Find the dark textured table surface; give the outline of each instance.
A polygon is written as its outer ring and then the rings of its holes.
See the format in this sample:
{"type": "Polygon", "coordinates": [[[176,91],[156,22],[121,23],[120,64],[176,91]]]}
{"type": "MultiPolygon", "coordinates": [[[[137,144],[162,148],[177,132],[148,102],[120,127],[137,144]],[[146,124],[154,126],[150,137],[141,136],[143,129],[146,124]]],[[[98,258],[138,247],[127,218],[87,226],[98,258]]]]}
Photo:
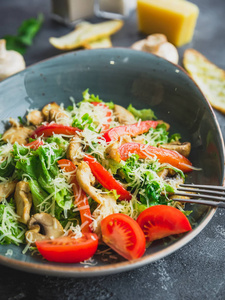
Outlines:
{"type": "MultiPolygon", "coordinates": [[[[149,265],[129,272],[109,276],[83,279],[50,277],[30,274],[0,266],[0,300],[8,299],[12,300],[27,299],[96,299],[100,300],[109,299],[168,299],[172,300],[189,299],[225,299],[225,210],[217,210],[214,217],[204,230],[193,240],[187,245],[173,254],[149,265]]],[[[32,64],[44,59],[60,54],[61,51],[54,49],[48,42],[49,36],[60,36],[69,32],[68,28],[51,20],[50,13],[50,1],[42,0],[0,0],[0,38],[6,34],[15,34],[18,27],[23,20],[37,15],[38,12],[43,12],[45,16],[43,28],[38,34],[32,46],[26,51],[25,58],[27,65],[32,64]]],[[[225,27],[224,23],[225,9],[225,0],[192,0],[200,7],[200,13],[193,41],[189,44],[179,49],[181,59],[185,48],[194,48],[204,54],[209,59],[225,70],[225,27]]],[[[141,37],[137,30],[135,14],[132,14],[125,22],[123,29],[112,38],[113,46],[129,46],[141,37]]],[[[225,138],[225,116],[216,112],[224,136],[225,138]]]]}

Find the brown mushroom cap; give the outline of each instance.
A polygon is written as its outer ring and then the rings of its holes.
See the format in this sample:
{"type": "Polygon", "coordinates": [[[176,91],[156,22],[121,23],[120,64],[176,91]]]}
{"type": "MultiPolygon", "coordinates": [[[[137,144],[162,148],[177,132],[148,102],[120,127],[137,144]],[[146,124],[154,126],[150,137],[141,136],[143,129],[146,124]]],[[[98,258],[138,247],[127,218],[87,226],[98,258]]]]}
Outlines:
{"type": "Polygon", "coordinates": [[[114,105],[114,109],[113,110],[116,117],[116,118],[121,125],[124,125],[133,124],[137,122],[133,114],[123,107],[119,105],[114,105]]]}
{"type": "Polygon", "coordinates": [[[26,117],[29,122],[34,125],[40,125],[44,120],[44,118],[42,114],[39,110],[32,110],[34,111],[30,111],[26,117]]]}
{"type": "Polygon", "coordinates": [[[186,157],[188,157],[190,153],[191,149],[191,143],[187,142],[182,143],[178,142],[171,142],[171,143],[159,145],[160,148],[176,151],[182,155],[186,157]]]}
{"type": "Polygon", "coordinates": [[[82,145],[78,136],[74,136],[70,141],[69,146],[68,146],[66,154],[67,158],[71,160],[75,165],[78,165],[83,157],[84,153],[83,152],[82,145]]]}
{"type": "Polygon", "coordinates": [[[42,212],[43,213],[38,213],[32,216],[28,224],[29,231],[26,232],[26,239],[28,243],[34,244],[36,240],[52,239],[57,238],[63,235],[64,233],[63,227],[57,219],[53,217],[49,214],[42,212]]]}
{"type": "Polygon", "coordinates": [[[51,122],[55,122],[59,124],[65,125],[69,125],[70,121],[70,119],[68,115],[60,108],[52,108],[49,110],[49,114],[48,121],[51,122]]]}
{"type": "Polygon", "coordinates": [[[29,221],[30,217],[30,212],[32,205],[32,197],[29,185],[29,183],[24,181],[21,181],[16,184],[15,194],[14,196],[16,203],[16,210],[17,214],[20,218],[19,217],[19,221],[25,224],[29,221]]]}
{"type": "Polygon", "coordinates": [[[45,120],[48,121],[49,119],[49,112],[52,108],[59,109],[60,107],[56,102],[52,102],[48,104],[43,107],[42,111],[41,111],[43,115],[45,120]]]}
{"type": "Polygon", "coordinates": [[[0,183],[0,202],[4,199],[9,197],[14,191],[16,186],[17,181],[11,181],[9,182],[4,182],[0,183]]]}

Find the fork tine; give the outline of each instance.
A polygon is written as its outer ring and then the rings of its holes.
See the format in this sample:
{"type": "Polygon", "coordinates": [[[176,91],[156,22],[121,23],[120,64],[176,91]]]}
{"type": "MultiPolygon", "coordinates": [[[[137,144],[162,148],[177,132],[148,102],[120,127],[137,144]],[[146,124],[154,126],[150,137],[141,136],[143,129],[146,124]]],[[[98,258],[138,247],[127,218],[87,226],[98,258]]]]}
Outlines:
{"type": "Polygon", "coordinates": [[[185,199],[173,198],[172,201],[176,201],[183,202],[193,203],[212,206],[223,208],[225,208],[225,203],[223,202],[210,201],[201,199],[185,199]]]}
{"type": "Polygon", "coordinates": [[[225,196],[225,191],[208,190],[206,189],[190,188],[182,187],[179,186],[177,189],[179,191],[192,192],[201,193],[199,192],[203,193],[201,192],[208,194],[214,195],[218,195],[225,196]]]}
{"type": "Polygon", "coordinates": [[[200,188],[212,190],[216,190],[219,191],[217,190],[225,191],[225,187],[221,186],[210,185],[206,185],[190,184],[180,184],[179,186],[181,187],[200,188]]]}
{"type": "Polygon", "coordinates": [[[174,195],[175,197],[171,200],[176,201],[194,203],[202,204],[219,207],[225,208],[225,187],[219,186],[206,185],[186,184],[180,184],[177,190],[174,195]],[[181,198],[174,198],[177,196],[180,196],[189,197],[185,199],[181,198]]]}
{"type": "Polygon", "coordinates": [[[204,199],[209,200],[207,199],[211,200],[225,202],[225,198],[223,197],[212,196],[203,194],[194,194],[188,193],[176,192],[175,195],[179,196],[183,196],[193,198],[199,198],[203,200],[204,199]]]}

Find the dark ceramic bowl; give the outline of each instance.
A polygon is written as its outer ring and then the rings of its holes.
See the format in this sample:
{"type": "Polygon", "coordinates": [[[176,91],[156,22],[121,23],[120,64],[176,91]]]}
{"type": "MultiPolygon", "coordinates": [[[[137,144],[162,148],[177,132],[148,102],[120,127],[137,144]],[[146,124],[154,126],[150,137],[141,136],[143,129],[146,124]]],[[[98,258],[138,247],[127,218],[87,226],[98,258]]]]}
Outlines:
{"type": "MultiPolygon", "coordinates": [[[[23,71],[0,83],[0,119],[5,122],[10,116],[16,118],[25,114],[27,109],[40,108],[47,103],[54,101],[59,103],[64,102],[66,106],[70,104],[69,97],[73,96],[77,100],[81,100],[82,91],[89,88],[92,93],[97,94],[106,101],[113,101],[126,107],[131,103],[137,108],[152,108],[158,118],[170,123],[172,133],[180,132],[184,141],[191,141],[192,149],[190,159],[195,167],[201,168],[201,171],[194,171],[187,177],[187,182],[194,183],[221,185],[223,181],[224,156],[222,139],[219,127],[211,107],[195,84],[181,68],[159,57],[141,52],[125,49],[105,49],[103,50],[92,50],[75,52],[59,56],[34,65],[23,71]]],[[[101,256],[94,255],[94,265],[87,268],[80,264],[58,264],[45,261],[39,256],[32,256],[28,253],[22,254],[23,247],[10,246],[0,246],[0,263],[15,268],[31,272],[51,275],[70,276],[93,276],[120,272],[139,267],[163,257],[175,251],[193,239],[206,225],[215,213],[215,209],[206,206],[190,205],[193,212],[191,216],[194,227],[192,231],[173,241],[169,240],[166,244],[161,241],[155,242],[149,247],[142,258],[132,261],[126,261],[121,259],[105,262],[101,256]],[[7,249],[12,249],[13,253],[10,257],[7,249]]],[[[0,132],[5,129],[2,123],[0,132]]]]}

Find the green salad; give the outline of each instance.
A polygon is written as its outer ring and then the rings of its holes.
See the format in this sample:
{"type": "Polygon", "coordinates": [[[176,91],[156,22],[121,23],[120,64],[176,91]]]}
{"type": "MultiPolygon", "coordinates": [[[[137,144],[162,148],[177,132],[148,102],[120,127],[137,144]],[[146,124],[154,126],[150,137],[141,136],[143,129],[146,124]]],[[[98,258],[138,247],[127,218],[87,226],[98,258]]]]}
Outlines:
{"type": "Polygon", "coordinates": [[[25,118],[10,119],[11,127],[2,134],[0,148],[0,244],[27,244],[26,249],[36,247],[47,260],[66,263],[74,263],[86,260],[93,256],[97,249],[99,242],[106,244],[126,259],[134,259],[142,256],[147,246],[157,239],[191,230],[190,224],[186,216],[190,213],[185,211],[183,202],[173,201],[173,195],[179,185],[184,182],[185,174],[193,170],[188,158],[191,148],[190,142],[181,143],[179,134],[169,135],[169,124],[157,119],[152,109],[138,110],[130,104],[127,109],[113,102],[105,102],[87,90],[83,94],[83,99],[78,103],[71,97],[71,105],[67,107],[53,102],[46,105],[40,110],[29,110],[25,118]]]}

